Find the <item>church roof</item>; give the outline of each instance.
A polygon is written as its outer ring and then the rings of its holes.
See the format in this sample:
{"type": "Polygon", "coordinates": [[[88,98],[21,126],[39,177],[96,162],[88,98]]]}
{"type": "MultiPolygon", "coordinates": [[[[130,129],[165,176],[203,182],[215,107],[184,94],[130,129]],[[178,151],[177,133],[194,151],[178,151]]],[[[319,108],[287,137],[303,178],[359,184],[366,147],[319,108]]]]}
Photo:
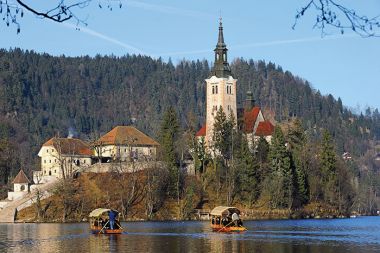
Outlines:
{"type": "MultiPolygon", "coordinates": [[[[242,122],[243,131],[246,133],[252,133],[254,129],[255,122],[257,121],[261,108],[259,107],[253,107],[251,110],[247,111],[242,108],[239,109],[238,118],[242,117],[243,121],[242,122]]],[[[272,123],[268,120],[264,120],[266,121],[260,121],[257,128],[255,133],[253,133],[257,136],[268,136],[272,135],[274,131],[274,127],[272,123]]],[[[196,133],[196,137],[205,136],[206,134],[206,125],[203,125],[200,130],[196,133]]]]}
{"type": "Polygon", "coordinates": [[[29,184],[30,182],[28,178],[22,169],[21,169],[17,175],[14,179],[12,183],[15,184],[29,184]]]}
{"type": "Polygon", "coordinates": [[[96,144],[101,145],[120,145],[143,146],[159,146],[159,143],[132,126],[117,126],[111,130],[111,131],[104,135],[98,140],[96,144]]]}
{"type": "Polygon", "coordinates": [[[256,136],[268,136],[272,135],[274,131],[274,127],[270,121],[266,120],[267,121],[263,121],[259,122],[258,126],[255,133],[256,136]]]}
{"type": "Polygon", "coordinates": [[[82,155],[89,156],[93,155],[93,153],[90,149],[88,145],[86,143],[79,139],[73,138],[60,138],[54,137],[49,140],[42,145],[45,146],[51,146],[55,148],[55,149],[63,155],[82,155]]]}
{"type": "Polygon", "coordinates": [[[206,124],[202,126],[200,130],[196,133],[196,137],[205,136],[206,134],[206,124]]]}
{"type": "Polygon", "coordinates": [[[261,107],[253,107],[252,110],[248,111],[244,111],[244,116],[243,114],[244,119],[244,123],[243,128],[244,132],[248,133],[252,132],[256,121],[261,109],[259,108],[261,107]]]}
{"type": "Polygon", "coordinates": [[[215,56],[215,62],[213,68],[210,75],[214,75],[219,78],[223,77],[224,78],[231,76],[231,69],[228,63],[227,58],[227,52],[228,50],[224,41],[222,21],[220,19],[219,28],[218,40],[215,50],[214,48],[215,56]]]}

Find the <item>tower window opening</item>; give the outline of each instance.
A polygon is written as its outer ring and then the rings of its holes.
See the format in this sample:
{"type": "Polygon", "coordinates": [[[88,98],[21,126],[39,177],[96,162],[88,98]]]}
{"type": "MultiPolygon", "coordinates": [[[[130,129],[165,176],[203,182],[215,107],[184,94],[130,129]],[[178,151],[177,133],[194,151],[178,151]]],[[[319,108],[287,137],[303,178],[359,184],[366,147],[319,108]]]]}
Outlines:
{"type": "Polygon", "coordinates": [[[218,94],[218,86],[215,86],[215,94],[218,94]]]}
{"type": "Polygon", "coordinates": [[[212,94],[215,94],[215,88],[216,87],[212,86],[212,94]]]}

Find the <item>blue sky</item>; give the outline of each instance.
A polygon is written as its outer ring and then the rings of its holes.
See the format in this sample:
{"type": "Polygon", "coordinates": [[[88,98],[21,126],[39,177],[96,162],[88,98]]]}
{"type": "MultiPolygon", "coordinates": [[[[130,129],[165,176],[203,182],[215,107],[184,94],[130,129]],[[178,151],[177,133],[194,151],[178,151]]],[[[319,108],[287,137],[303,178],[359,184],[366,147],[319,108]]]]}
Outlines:
{"type": "MultiPolygon", "coordinates": [[[[320,90],[322,94],[333,94],[336,98],[341,97],[344,105],[354,109],[363,108],[367,106],[380,108],[380,38],[362,38],[348,31],[344,36],[335,30],[329,31],[330,35],[322,37],[320,30],[312,29],[316,14],[312,12],[298,22],[295,31],[291,28],[294,22],[295,12],[307,1],[293,0],[280,1],[276,0],[248,0],[244,1],[210,0],[175,1],[170,0],[121,1],[124,6],[119,10],[116,0],[112,11],[98,7],[98,1],[93,1],[89,7],[80,10],[78,15],[88,22],[88,27],[81,27],[80,31],[75,29],[75,23],[60,24],[37,18],[27,12],[21,21],[21,33],[17,35],[15,27],[6,27],[4,23],[0,24],[0,47],[7,49],[17,47],[57,55],[77,56],[86,55],[93,56],[97,54],[106,55],[112,54],[118,56],[136,53],[145,54],[155,57],[171,58],[174,63],[184,59],[213,59],[213,50],[216,44],[218,28],[218,19],[221,13],[223,20],[225,40],[229,49],[229,60],[239,57],[249,59],[271,61],[296,75],[309,81],[315,89],[320,90]]],[[[380,1],[376,0],[340,0],[346,5],[370,16],[380,15],[380,1]]]]}

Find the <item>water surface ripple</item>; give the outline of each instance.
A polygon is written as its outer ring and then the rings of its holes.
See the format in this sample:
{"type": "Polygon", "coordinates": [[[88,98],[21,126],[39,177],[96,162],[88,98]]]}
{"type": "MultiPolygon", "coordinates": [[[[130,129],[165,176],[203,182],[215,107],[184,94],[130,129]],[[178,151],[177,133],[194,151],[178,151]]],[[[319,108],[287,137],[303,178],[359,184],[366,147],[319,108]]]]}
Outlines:
{"type": "Polygon", "coordinates": [[[343,253],[350,252],[355,253],[380,252],[380,217],[360,217],[355,219],[301,220],[246,221],[244,225],[250,230],[240,234],[231,234],[215,233],[210,230],[208,222],[132,222],[122,223],[126,231],[120,235],[93,235],[89,233],[88,223],[54,224],[0,224],[0,252],[148,252],[248,252],[259,253],[274,252],[299,253],[303,252],[320,253],[343,253]]]}

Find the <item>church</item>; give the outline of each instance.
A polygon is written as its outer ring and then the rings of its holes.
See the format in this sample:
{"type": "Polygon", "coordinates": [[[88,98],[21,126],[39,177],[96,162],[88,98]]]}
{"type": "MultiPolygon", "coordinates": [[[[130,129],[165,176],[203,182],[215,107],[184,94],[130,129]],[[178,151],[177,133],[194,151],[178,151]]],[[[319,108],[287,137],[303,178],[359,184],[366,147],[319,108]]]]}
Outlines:
{"type": "Polygon", "coordinates": [[[274,131],[274,126],[270,121],[265,119],[260,107],[254,105],[253,93],[249,90],[246,95],[246,100],[244,103],[244,108],[237,108],[237,101],[236,97],[237,91],[237,80],[232,75],[231,69],[228,62],[227,53],[228,49],[224,41],[223,28],[222,23],[220,20],[219,29],[218,42],[214,50],[215,54],[214,64],[209,78],[205,80],[206,82],[206,122],[196,134],[198,138],[204,137],[207,146],[211,145],[216,113],[219,108],[222,108],[226,115],[233,115],[237,122],[242,122],[241,128],[249,140],[256,140],[263,136],[270,144],[272,134],[274,131]]]}

